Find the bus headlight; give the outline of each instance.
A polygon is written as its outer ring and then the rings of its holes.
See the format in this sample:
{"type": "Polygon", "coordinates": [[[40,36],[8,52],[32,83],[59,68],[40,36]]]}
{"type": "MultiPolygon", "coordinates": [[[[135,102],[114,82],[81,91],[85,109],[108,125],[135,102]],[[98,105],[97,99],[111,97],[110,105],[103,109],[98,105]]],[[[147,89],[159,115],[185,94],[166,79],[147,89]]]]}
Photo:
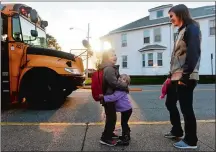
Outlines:
{"type": "Polygon", "coordinates": [[[66,68],[65,67],[65,71],[66,71],[73,74],[80,74],[79,70],[78,69],[66,68]]]}

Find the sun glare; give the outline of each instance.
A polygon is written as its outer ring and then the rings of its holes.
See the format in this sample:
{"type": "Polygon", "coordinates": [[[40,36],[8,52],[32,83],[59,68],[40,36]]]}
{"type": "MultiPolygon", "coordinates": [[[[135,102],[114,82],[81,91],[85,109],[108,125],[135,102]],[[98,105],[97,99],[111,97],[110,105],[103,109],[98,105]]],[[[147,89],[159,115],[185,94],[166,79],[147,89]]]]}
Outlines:
{"type": "Polygon", "coordinates": [[[107,41],[103,42],[103,47],[102,49],[101,42],[101,41],[97,39],[98,40],[92,40],[90,43],[92,47],[92,51],[95,52],[100,52],[104,50],[107,50],[112,48],[111,44],[107,41]]]}
{"type": "Polygon", "coordinates": [[[91,42],[92,47],[92,51],[96,52],[100,52],[101,50],[101,45],[100,40],[95,40],[91,42]]]}
{"type": "Polygon", "coordinates": [[[110,43],[107,41],[105,41],[103,45],[105,51],[106,50],[111,49],[112,48],[110,43]]]}

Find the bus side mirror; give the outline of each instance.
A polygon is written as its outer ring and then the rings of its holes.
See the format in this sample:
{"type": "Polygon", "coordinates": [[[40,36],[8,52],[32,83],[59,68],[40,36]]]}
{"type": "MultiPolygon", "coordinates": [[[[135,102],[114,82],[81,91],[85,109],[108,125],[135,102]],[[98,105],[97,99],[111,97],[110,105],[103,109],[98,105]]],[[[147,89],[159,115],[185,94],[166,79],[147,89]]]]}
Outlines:
{"type": "Polygon", "coordinates": [[[30,12],[30,18],[33,23],[37,23],[38,21],[38,15],[36,10],[34,9],[33,8],[30,12]]]}
{"type": "Polygon", "coordinates": [[[31,36],[34,37],[38,37],[38,32],[35,30],[31,30],[31,36]]]}

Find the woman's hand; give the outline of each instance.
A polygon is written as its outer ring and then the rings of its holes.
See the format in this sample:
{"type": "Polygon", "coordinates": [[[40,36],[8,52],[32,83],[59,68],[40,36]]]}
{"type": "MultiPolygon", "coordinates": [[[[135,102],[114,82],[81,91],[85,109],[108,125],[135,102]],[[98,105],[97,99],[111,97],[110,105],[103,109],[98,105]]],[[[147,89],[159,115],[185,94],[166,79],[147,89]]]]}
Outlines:
{"type": "Polygon", "coordinates": [[[190,75],[188,74],[183,74],[179,81],[178,82],[179,85],[183,85],[186,86],[188,81],[190,77],[190,75]]]}
{"type": "Polygon", "coordinates": [[[182,85],[186,86],[186,84],[181,81],[178,81],[178,85],[182,85]]]}

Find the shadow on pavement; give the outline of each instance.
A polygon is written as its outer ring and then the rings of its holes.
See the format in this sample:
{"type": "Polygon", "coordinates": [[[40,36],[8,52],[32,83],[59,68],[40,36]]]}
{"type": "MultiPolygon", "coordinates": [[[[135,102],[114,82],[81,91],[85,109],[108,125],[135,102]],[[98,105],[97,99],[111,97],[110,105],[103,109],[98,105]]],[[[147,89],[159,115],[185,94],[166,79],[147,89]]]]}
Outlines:
{"type": "Polygon", "coordinates": [[[82,143],[84,138],[85,130],[86,126],[60,126],[62,127],[56,126],[2,126],[1,129],[2,134],[1,139],[1,150],[4,151],[80,151],[82,147],[82,143]]]}

